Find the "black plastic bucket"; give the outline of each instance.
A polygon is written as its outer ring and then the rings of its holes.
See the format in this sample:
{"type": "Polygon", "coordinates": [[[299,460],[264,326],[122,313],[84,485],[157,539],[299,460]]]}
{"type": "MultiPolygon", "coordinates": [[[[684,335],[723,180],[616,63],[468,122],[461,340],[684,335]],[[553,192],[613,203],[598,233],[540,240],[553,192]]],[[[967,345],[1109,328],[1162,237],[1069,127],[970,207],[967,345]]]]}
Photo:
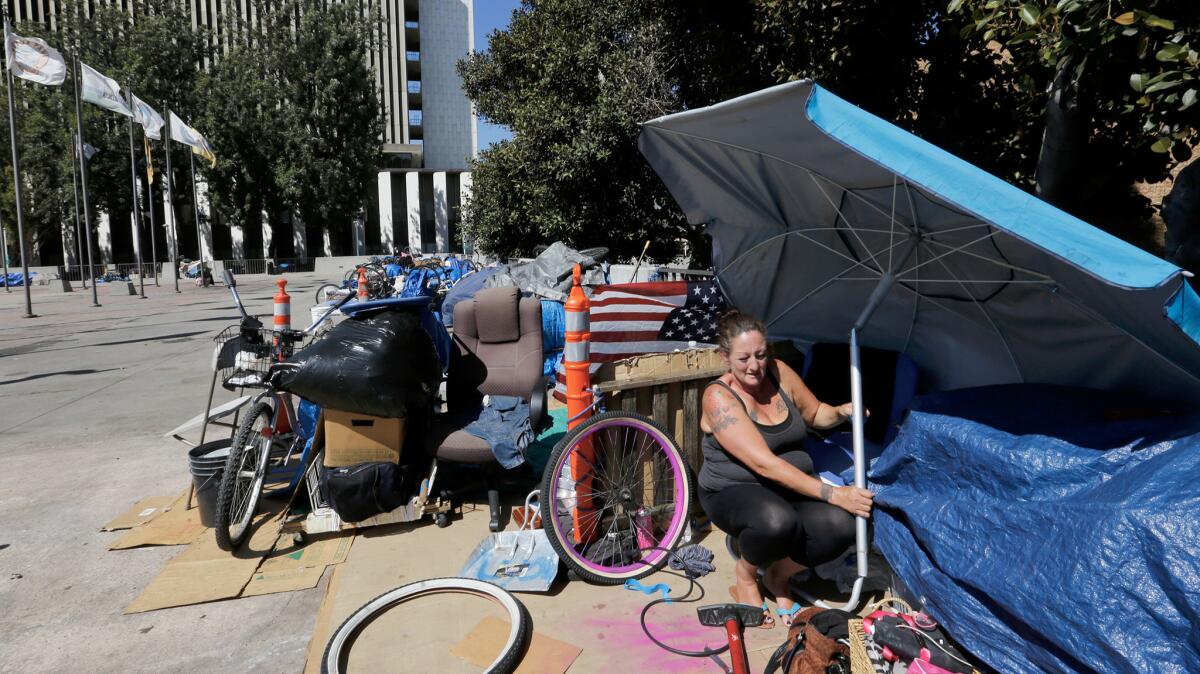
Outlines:
{"type": "Polygon", "coordinates": [[[188,453],[190,470],[196,489],[196,503],[199,510],[201,523],[209,528],[214,525],[218,489],[231,447],[231,438],[220,440],[207,442],[192,449],[188,453]]]}

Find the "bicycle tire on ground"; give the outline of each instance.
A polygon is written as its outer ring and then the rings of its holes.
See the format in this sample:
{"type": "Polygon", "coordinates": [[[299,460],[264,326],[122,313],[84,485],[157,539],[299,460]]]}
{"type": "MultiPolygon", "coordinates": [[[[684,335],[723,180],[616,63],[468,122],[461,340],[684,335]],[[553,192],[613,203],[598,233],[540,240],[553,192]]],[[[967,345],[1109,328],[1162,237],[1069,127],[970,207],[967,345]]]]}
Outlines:
{"type": "MultiPolygon", "coordinates": [[[[231,524],[242,519],[244,512],[237,514],[236,519],[231,511],[237,480],[238,469],[256,420],[261,416],[266,418],[269,426],[272,413],[272,407],[266,402],[257,402],[243,418],[234,434],[230,451],[219,486],[214,523],[214,531],[217,544],[222,550],[231,551],[240,546],[245,539],[262,493],[262,482],[265,478],[266,461],[260,456],[255,467],[256,494],[249,495],[250,520],[238,535],[231,536],[230,529],[231,524]]],[[[269,456],[270,447],[264,448],[259,449],[269,456]]],[[[261,443],[263,438],[254,438],[255,443],[261,443]]]]}
{"type": "Polygon", "coordinates": [[[509,615],[510,631],[504,650],[485,670],[485,674],[509,674],[514,671],[525,655],[532,633],[532,620],[525,606],[511,593],[493,584],[471,578],[433,578],[405,585],[382,594],[365,604],[347,618],[333,634],[323,654],[321,666],[323,674],[340,674],[346,671],[350,648],[360,633],[377,617],[398,604],[420,597],[441,593],[458,593],[471,594],[491,599],[504,608],[509,615]]]}
{"type": "MultiPolygon", "coordinates": [[[[667,431],[647,417],[636,413],[624,411],[610,411],[593,417],[568,432],[551,452],[542,480],[541,491],[551,508],[557,508],[557,467],[581,436],[595,437],[596,431],[590,431],[595,426],[615,425],[614,420],[633,422],[634,427],[640,426],[643,432],[653,432],[659,448],[682,469],[673,477],[683,485],[683,499],[674,503],[676,515],[672,519],[672,528],[678,529],[673,533],[666,532],[666,536],[658,543],[659,547],[670,550],[675,548],[684,533],[692,499],[696,491],[694,474],[667,431]],[[681,518],[677,523],[675,517],[681,518]]],[[[593,584],[614,585],[649,575],[662,568],[668,562],[669,554],[662,552],[651,553],[653,561],[634,571],[618,572],[597,572],[578,561],[574,548],[562,540],[553,522],[559,518],[557,514],[551,517],[543,517],[543,527],[552,546],[569,569],[582,579],[593,584]]]]}

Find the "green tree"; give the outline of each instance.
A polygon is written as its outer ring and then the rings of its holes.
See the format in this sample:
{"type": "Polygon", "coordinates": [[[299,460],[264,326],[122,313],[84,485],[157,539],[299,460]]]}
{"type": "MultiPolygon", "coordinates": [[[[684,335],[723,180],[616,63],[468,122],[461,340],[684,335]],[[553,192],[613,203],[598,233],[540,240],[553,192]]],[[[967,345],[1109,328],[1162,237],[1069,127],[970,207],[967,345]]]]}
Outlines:
{"type": "Polygon", "coordinates": [[[1036,166],[1036,189],[1043,198],[1128,237],[1137,237],[1119,222],[1145,219],[1148,202],[1131,191],[1134,182],[1164,180],[1173,162],[1186,158],[1196,141],[1200,119],[1195,106],[1200,85],[1200,5],[1190,0],[1136,0],[1117,3],[1079,0],[1062,0],[1050,3],[1009,0],[953,0],[948,5],[949,19],[966,24],[954,27],[980,44],[990,43],[1005,56],[1000,61],[1010,73],[1019,74],[1028,109],[1041,118],[1044,131],[1036,166]]]}
{"type": "Polygon", "coordinates": [[[1032,175],[1032,163],[1038,151],[1037,125],[1017,76],[1000,65],[997,55],[960,36],[945,20],[944,0],[913,0],[899,3],[891,0],[755,0],[761,38],[779,56],[773,67],[779,79],[811,78],[844,99],[998,175],[1026,185],[1032,175]]]}
{"type": "MultiPolygon", "coordinates": [[[[128,88],[164,113],[169,106],[185,115],[194,108],[197,68],[207,48],[203,31],[194,31],[185,7],[172,0],[143,0],[133,15],[114,6],[98,6],[90,18],[86,16],[84,0],[63,4],[54,27],[30,21],[14,28],[19,33],[43,38],[69,60],[74,56],[128,88]]],[[[32,244],[54,260],[63,225],[73,230],[75,201],[72,191],[72,138],[76,130],[73,74],[69,73],[62,86],[50,87],[18,80],[18,142],[22,158],[23,204],[26,226],[32,244]]],[[[128,213],[132,207],[128,128],[128,118],[84,102],[82,106],[83,138],[99,151],[89,164],[89,194],[93,213],[128,213]]],[[[6,225],[15,218],[9,170],[3,205],[6,225]]],[[[129,229],[112,222],[113,232],[123,235],[129,229]]],[[[5,139],[9,138],[7,115],[0,126],[5,139]]],[[[190,190],[190,182],[183,182],[177,191],[190,190]]]]}
{"type": "Polygon", "coordinates": [[[352,221],[362,215],[381,161],[380,137],[382,132],[381,108],[374,85],[374,74],[366,62],[365,51],[375,47],[376,15],[362,15],[357,5],[346,3],[325,3],[320,0],[291,0],[272,10],[266,33],[269,64],[278,74],[282,95],[276,114],[285,131],[273,164],[275,181],[285,203],[301,217],[311,233],[319,233],[324,226],[330,229],[336,252],[347,251],[352,221]]]}
{"type": "Polygon", "coordinates": [[[503,255],[530,253],[535,245],[559,239],[577,247],[607,245],[617,257],[635,257],[648,239],[655,259],[672,259],[689,239],[693,255],[707,255],[698,230],[688,225],[636,148],[638,124],[655,117],[751,91],[772,81],[752,36],[753,26],[747,3],[673,2],[666,0],[619,0],[601,4],[576,0],[527,0],[514,13],[508,29],[490,34],[488,51],[474,54],[459,65],[465,89],[481,116],[511,129],[515,137],[483,151],[472,166],[472,196],[464,210],[464,233],[479,249],[503,255]]]}
{"type": "MultiPolygon", "coordinates": [[[[214,167],[204,166],[203,172],[208,181],[211,207],[229,224],[243,227],[247,237],[248,254],[274,257],[274,251],[260,250],[262,242],[250,232],[261,230],[263,212],[276,213],[284,209],[283,197],[274,179],[275,164],[282,151],[285,132],[279,112],[284,97],[278,73],[268,56],[271,52],[263,45],[264,36],[243,20],[238,20],[236,12],[226,12],[225,41],[229,48],[201,77],[202,105],[197,121],[220,158],[214,167]]],[[[266,16],[270,10],[261,2],[256,2],[257,16],[266,16]]]]}

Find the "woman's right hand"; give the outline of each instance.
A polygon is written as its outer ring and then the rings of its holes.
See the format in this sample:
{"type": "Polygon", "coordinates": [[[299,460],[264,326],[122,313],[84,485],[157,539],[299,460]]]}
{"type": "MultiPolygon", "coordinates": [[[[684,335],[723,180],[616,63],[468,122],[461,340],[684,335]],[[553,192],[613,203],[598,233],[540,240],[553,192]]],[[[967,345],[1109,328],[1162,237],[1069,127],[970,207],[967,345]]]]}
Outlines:
{"type": "Polygon", "coordinates": [[[829,502],[834,505],[840,507],[853,515],[862,517],[869,518],[873,500],[873,493],[868,490],[850,486],[834,487],[829,502]]]}

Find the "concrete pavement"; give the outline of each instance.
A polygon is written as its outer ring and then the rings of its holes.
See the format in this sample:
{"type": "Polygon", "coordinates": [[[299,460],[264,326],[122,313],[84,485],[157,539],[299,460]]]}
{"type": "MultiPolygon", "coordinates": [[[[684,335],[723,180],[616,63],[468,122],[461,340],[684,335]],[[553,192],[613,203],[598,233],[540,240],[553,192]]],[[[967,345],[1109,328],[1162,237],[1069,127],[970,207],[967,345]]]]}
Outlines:
{"type": "MultiPolygon", "coordinates": [[[[160,436],[202,410],[209,387],[212,337],[239,318],[225,287],[202,289],[186,282],[177,295],[167,279],[160,288],[147,287],[148,299],[100,294],[101,308],[91,308],[91,292],[55,293],[44,287],[34,287],[35,319],[24,319],[22,293],[0,293],[0,644],[0,672],[101,671],[110,672],[301,671],[329,576],[315,589],[126,615],[122,611],[182,548],[171,546],[108,552],[107,547],[121,532],[101,533],[98,528],[145,496],[178,494],[189,482],[185,446],[160,436]]],[[[594,587],[576,581],[548,596],[524,595],[537,631],[584,648],[570,672],[623,671],[720,672],[725,667],[716,659],[687,659],[661,652],[642,636],[636,618],[647,598],[619,587],[594,587]]],[[[395,561],[388,574],[356,585],[364,596],[425,577],[454,575],[468,552],[486,533],[485,511],[476,511],[444,530],[427,523],[367,531],[352,550],[344,573],[351,574],[373,548],[395,561]]],[[[472,671],[460,661],[430,646],[413,658],[414,647],[453,644],[480,620],[476,609],[463,609],[454,620],[404,620],[405,632],[382,635],[398,659],[372,663],[368,671],[472,671]]],[[[662,637],[696,639],[695,604],[676,604],[655,610],[662,637]]],[[[703,604],[725,602],[733,571],[718,534],[704,543],[717,553],[718,572],[702,580],[708,592],[703,604]]],[[[326,278],[317,274],[288,275],[295,324],[307,325],[313,292],[326,278]]],[[[239,287],[250,312],[270,316],[275,277],[240,278],[239,287]]],[[[784,636],[782,628],[748,634],[756,671],[784,636]]],[[[666,582],[681,594],[687,583],[660,574],[645,583],[666,582]]],[[[347,597],[333,625],[337,625],[356,597],[347,597]]]]}

